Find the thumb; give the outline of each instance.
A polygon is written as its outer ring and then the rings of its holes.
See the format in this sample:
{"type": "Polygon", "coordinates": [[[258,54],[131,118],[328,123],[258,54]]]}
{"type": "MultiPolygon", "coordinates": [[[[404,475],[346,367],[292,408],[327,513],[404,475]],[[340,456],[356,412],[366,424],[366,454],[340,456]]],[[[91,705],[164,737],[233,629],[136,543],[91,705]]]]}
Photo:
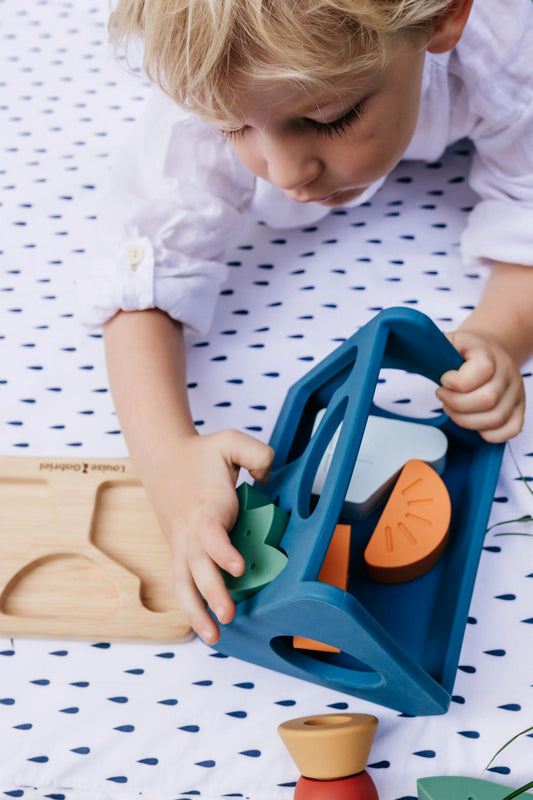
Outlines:
{"type": "Polygon", "coordinates": [[[263,482],[268,479],[274,455],[273,448],[254,437],[236,430],[233,436],[230,451],[230,456],[233,463],[246,469],[255,480],[263,482]]]}

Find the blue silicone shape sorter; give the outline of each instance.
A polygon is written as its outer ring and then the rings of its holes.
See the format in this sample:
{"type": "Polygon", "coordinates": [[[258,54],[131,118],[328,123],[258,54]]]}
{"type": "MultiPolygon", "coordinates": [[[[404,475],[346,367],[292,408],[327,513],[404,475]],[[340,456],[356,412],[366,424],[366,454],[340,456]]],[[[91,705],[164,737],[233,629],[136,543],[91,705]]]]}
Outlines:
{"type": "Polygon", "coordinates": [[[270,440],[275,456],[270,480],[258,488],[290,515],[279,546],[287,556],[286,566],[272,581],[254,595],[237,604],[235,620],[221,628],[218,651],[413,715],[443,714],[449,706],[475,578],[504,447],[487,443],[477,433],[459,428],[444,414],[414,421],[439,427],[448,437],[448,449],[442,478],[450,495],[452,510],[447,547],[437,564],[425,574],[408,582],[388,585],[372,582],[365,574],[363,553],[381,512],[378,508],[365,519],[347,520],[344,501],[369,414],[403,419],[375,405],[374,393],[382,367],[416,373],[437,383],[445,370],[459,368],[462,358],[430,319],[415,309],[391,308],[381,312],[334,351],[290,389],[270,440]],[[338,522],[351,524],[349,576],[346,591],[317,580],[334,530],[338,522]],[[326,448],[340,425],[340,432],[320,497],[312,495],[313,480],[326,448]],[[340,652],[304,651],[293,646],[294,635],[336,647],[340,652]],[[323,416],[313,434],[316,415],[324,408],[323,416]]]}

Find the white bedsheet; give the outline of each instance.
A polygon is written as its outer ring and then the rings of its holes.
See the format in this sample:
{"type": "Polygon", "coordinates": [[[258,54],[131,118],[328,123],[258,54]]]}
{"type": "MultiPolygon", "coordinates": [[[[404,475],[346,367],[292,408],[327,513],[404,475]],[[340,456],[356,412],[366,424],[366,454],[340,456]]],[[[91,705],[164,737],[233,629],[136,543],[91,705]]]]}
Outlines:
{"type": "MultiPolygon", "coordinates": [[[[531,525],[518,523],[490,530],[481,560],[450,711],[444,716],[414,718],[215,653],[197,640],[178,646],[10,639],[0,640],[0,792],[5,797],[81,799],[212,800],[233,796],[253,800],[290,800],[298,773],[276,732],[276,725],[292,717],[342,710],[376,713],[380,724],[368,767],[383,800],[415,799],[417,777],[453,773],[496,780],[515,787],[533,778],[533,738],[523,735],[497,757],[487,773],[483,768],[503,742],[533,724],[533,541],[526,535],[496,537],[497,532],[533,533],[531,525]]],[[[77,4],[55,0],[3,0],[0,4],[0,216],[0,455],[115,456],[127,455],[107,386],[101,339],[82,330],[74,316],[72,280],[95,228],[99,188],[110,154],[140,110],[149,90],[142,78],[130,76],[107,56],[104,0],[77,4]]],[[[380,309],[393,305],[413,306],[427,313],[445,330],[454,328],[478,299],[487,273],[483,268],[467,275],[458,258],[458,237],[474,198],[464,179],[469,167],[468,148],[461,142],[439,164],[402,163],[370,205],[332,214],[318,225],[288,233],[251,225],[227,257],[232,269],[209,337],[189,337],[191,405],[201,432],[234,425],[267,440],[289,386],[380,309]]],[[[533,513],[533,501],[527,480],[531,470],[533,426],[529,410],[524,432],[507,447],[491,519],[492,524],[533,513]]],[[[406,413],[420,383],[403,377],[383,384],[383,402],[406,413]]],[[[525,366],[526,385],[531,395],[531,374],[525,366]]],[[[436,403],[424,393],[429,410],[436,403]]]]}

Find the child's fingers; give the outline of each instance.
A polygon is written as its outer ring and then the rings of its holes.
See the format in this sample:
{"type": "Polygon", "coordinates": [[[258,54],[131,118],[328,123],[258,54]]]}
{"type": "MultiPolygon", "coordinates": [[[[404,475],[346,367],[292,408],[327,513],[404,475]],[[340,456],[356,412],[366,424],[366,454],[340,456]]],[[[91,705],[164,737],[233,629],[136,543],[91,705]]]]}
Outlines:
{"type": "Polygon", "coordinates": [[[200,548],[192,557],[190,562],[191,568],[196,585],[221,624],[226,624],[232,620],[235,614],[235,605],[228,592],[219,568],[223,569],[234,576],[241,576],[245,569],[245,561],[240,552],[232,545],[225,527],[218,521],[205,519],[198,531],[197,541],[200,548]]]}
{"type": "Polygon", "coordinates": [[[506,392],[507,388],[503,382],[494,380],[468,392],[455,391],[443,387],[439,387],[436,392],[437,397],[450,409],[459,414],[485,413],[490,411],[498,406],[506,392]]]}
{"type": "Polygon", "coordinates": [[[221,624],[229,623],[235,614],[235,605],[226,588],[219,566],[234,575],[240,575],[244,570],[244,560],[239,552],[234,548],[222,523],[206,516],[198,527],[189,550],[188,559],[179,558],[175,560],[172,587],[180,608],[198,635],[208,644],[213,645],[219,638],[218,628],[205,606],[206,602],[221,624]]]}
{"type": "Polygon", "coordinates": [[[194,582],[191,574],[180,569],[171,571],[170,580],[171,590],[181,611],[193,629],[207,645],[214,645],[219,637],[219,631],[216,623],[208,612],[200,592],[194,582]]]}
{"type": "Polygon", "coordinates": [[[217,566],[205,553],[201,558],[191,564],[193,578],[200,593],[221,624],[227,624],[232,620],[235,614],[235,605],[228,592],[223,578],[217,566]]]}
{"type": "Polygon", "coordinates": [[[246,468],[255,480],[264,481],[268,478],[274,454],[272,448],[259,440],[240,431],[227,431],[228,435],[229,456],[234,464],[246,468]]]}
{"type": "Polygon", "coordinates": [[[443,408],[448,415],[453,419],[455,423],[464,428],[481,431],[501,428],[509,419],[512,415],[514,410],[514,405],[508,406],[502,403],[495,408],[486,412],[482,411],[467,413],[461,413],[443,404],[443,408]]]}
{"type": "Polygon", "coordinates": [[[443,409],[459,426],[473,430],[477,430],[489,441],[503,441],[516,435],[520,432],[523,423],[524,403],[521,393],[517,393],[514,386],[510,385],[496,404],[488,410],[473,407],[472,411],[458,410],[457,404],[453,407],[443,401],[443,409]]]}
{"type": "Polygon", "coordinates": [[[451,370],[441,377],[441,385],[436,393],[443,405],[444,411],[459,425],[465,428],[477,430],[487,441],[502,442],[517,435],[522,428],[525,410],[525,394],[522,376],[508,353],[496,342],[472,332],[459,330],[447,335],[451,342],[466,360],[458,370],[451,370]]]}
{"type": "Polygon", "coordinates": [[[449,389],[456,392],[471,392],[489,382],[494,376],[496,369],[496,362],[493,356],[483,347],[471,348],[462,354],[467,359],[458,370],[450,370],[444,373],[441,377],[441,384],[445,389],[449,389]]]}
{"type": "Polygon", "coordinates": [[[449,415],[459,426],[472,430],[477,430],[486,441],[494,443],[503,442],[518,435],[522,429],[523,419],[523,413],[516,407],[510,415],[501,421],[497,418],[479,415],[466,416],[462,417],[451,414],[449,415]]]}
{"type": "Polygon", "coordinates": [[[198,531],[198,540],[202,547],[202,549],[217,565],[236,577],[243,574],[245,567],[245,562],[241,554],[232,544],[225,528],[220,522],[205,520],[202,524],[198,531]]]}
{"type": "Polygon", "coordinates": [[[495,429],[480,430],[480,434],[487,442],[494,443],[500,443],[505,442],[519,434],[522,430],[524,417],[523,412],[517,409],[507,421],[504,425],[495,429]]]}

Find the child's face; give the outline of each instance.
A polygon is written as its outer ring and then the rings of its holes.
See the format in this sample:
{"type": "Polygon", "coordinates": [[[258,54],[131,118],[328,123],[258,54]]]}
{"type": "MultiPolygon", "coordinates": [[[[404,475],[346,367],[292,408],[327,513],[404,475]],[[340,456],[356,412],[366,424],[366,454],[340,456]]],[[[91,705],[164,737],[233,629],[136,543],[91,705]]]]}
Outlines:
{"type": "Polygon", "coordinates": [[[313,97],[288,81],[281,81],[267,88],[259,83],[247,85],[239,100],[239,110],[245,123],[242,129],[230,135],[231,145],[239,158],[253,173],[280,188],[291,198],[299,202],[317,202],[329,207],[341,205],[362,194],[370,184],[387,174],[401,159],[413,135],[418,117],[425,49],[405,42],[395,53],[384,71],[361,73],[320,97],[313,97]]]}

